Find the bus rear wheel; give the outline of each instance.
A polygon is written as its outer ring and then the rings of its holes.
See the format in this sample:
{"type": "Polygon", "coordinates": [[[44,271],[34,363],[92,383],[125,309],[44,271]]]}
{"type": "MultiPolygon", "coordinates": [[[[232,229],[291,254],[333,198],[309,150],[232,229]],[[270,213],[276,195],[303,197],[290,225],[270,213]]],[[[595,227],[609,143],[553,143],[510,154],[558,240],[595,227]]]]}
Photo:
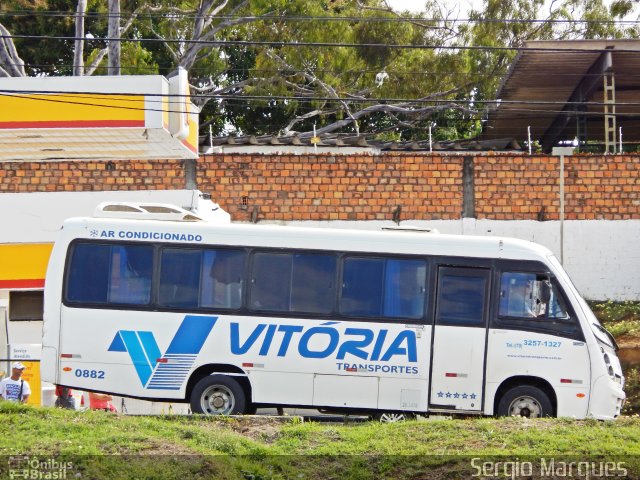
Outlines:
{"type": "Polygon", "coordinates": [[[539,388],[526,385],[511,388],[506,392],[501,399],[498,405],[497,412],[498,416],[517,416],[529,418],[536,418],[553,416],[553,409],[552,404],[547,394],[539,388]]]}
{"type": "Polygon", "coordinates": [[[244,413],[246,406],[246,396],[242,387],[236,380],[231,377],[220,375],[210,375],[200,380],[193,389],[190,399],[191,408],[193,412],[208,415],[235,415],[244,413]]]}

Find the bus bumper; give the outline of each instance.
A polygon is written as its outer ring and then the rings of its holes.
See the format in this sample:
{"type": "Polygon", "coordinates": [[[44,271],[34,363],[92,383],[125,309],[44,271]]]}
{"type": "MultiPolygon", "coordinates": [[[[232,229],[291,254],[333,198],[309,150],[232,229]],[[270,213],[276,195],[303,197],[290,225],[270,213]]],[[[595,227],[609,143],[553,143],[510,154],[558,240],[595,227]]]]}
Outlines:
{"type": "Polygon", "coordinates": [[[604,420],[612,420],[617,418],[620,414],[625,402],[626,396],[621,385],[617,383],[606,374],[597,378],[593,385],[588,417],[604,420]]]}

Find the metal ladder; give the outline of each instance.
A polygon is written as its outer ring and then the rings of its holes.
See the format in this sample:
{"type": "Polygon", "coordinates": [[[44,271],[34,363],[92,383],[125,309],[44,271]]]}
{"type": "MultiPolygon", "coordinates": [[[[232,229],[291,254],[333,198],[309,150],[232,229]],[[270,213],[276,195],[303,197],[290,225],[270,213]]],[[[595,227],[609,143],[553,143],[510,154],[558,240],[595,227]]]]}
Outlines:
{"type": "Polygon", "coordinates": [[[605,142],[605,153],[610,154],[616,154],[616,121],[615,98],[615,88],[614,73],[610,71],[605,73],[604,78],[604,90],[603,94],[604,100],[605,142]]]}

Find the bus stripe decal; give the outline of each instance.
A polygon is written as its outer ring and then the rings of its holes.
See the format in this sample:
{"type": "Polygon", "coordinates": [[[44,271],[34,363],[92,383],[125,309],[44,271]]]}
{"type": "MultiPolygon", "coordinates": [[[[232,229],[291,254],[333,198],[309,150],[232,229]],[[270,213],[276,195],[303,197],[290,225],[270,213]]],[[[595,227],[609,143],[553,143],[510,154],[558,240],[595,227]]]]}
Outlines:
{"type": "Polygon", "coordinates": [[[149,378],[152,372],[152,367],[148,362],[144,353],[143,348],[138,339],[138,337],[134,331],[120,331],[120,333],[140,379],[143,385],[146,385],[149,378]]]}
{"type": "Polygon", "coordinates": [[[218,317],[206,316],[186,315],[167,350],[165,354],[198,354],[200,351],[208,335],[212,329],[218,317]]]}
{"type": "Polygon", "coordinates": [[[209,316],[186,315],[171,341],[166,353],[162,355],[152,331],[131,331],[121,330],[117,332],[108,350],[114,352],[128,352],[141,382],[146,389],[179,390],[190,372],[205,341],[218,318],[209,316]]]}
{"type": "Polygon", "coordinates": [[[189,355],[191,356],[166,354],[165,357],[169,359],[169,363],[162,363],[158,365],[147,387],[149,389],[160,389],[179,390],[196,360],[197,355],[189,355]]]}
{"type": "Polygon", "coordinates": [[[152,368],[152,369],[156,367],[157,359],[162,357],[162,355],[153,335],[151,332],[139,331],[138,333],[143,349],[147,356],[148,361],[152,368]]]}

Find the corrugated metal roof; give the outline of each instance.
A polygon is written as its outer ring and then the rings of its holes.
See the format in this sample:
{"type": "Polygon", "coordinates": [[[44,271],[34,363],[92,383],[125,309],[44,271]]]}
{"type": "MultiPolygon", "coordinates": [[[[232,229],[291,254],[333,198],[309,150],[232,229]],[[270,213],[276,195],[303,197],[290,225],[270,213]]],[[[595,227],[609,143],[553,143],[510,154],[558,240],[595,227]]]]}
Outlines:
{"type": "MultiPolygon", "coordinates": [[[[436,141],[430,146],[428,141],[388,141],[376,140],[363,135],[324,134],[319,136],[320,142],[316,145],[319,152],[340,152],[367,151],[371,152],[382,151],[418,151],[425,152],[431,149],[435,152],[461,151],[519,151],[522,147],[512,138],[476,140],[436,141]]],[[[310,136],[258,136],[251,135],[235,137],[231,136],[209,138],[207,135],[200,138],[200,153],[212,153],[228,151],[262,151],[266,153],[270,152],[298,150],[302,151],[313,150],[314,146],[310,136]]]]}
{"type": "MultiPolygon", "coordinates": [[[[602,71],[588,73],[607,50],[611,51],[612,69],[615,79],[616,118],[618,127],[622,127],[624,141],[640,142],[640,40],[615,40],[535,41],[526,43],[512,64],[496,95],[502,102],[490,112],[486,129],[481,138],[486,139],[512,137],[522,141],[527,139],[527,127],[531,127],[531,138],[541,140],[558,117],[568,115],[560,112],[565,108],[575,111],[575,106],[566,104],[583,83],[594,75],[599,84],[586,101],[599,103],[603,102],[603,82],[602,71]]],[[[591,104],[586,110],[587,139],[604,142],[604,106],[591,104]]],[[[560,139],[571,140],[577,136],[577,118],[573,114],[561,133],[560,139]]]]}

